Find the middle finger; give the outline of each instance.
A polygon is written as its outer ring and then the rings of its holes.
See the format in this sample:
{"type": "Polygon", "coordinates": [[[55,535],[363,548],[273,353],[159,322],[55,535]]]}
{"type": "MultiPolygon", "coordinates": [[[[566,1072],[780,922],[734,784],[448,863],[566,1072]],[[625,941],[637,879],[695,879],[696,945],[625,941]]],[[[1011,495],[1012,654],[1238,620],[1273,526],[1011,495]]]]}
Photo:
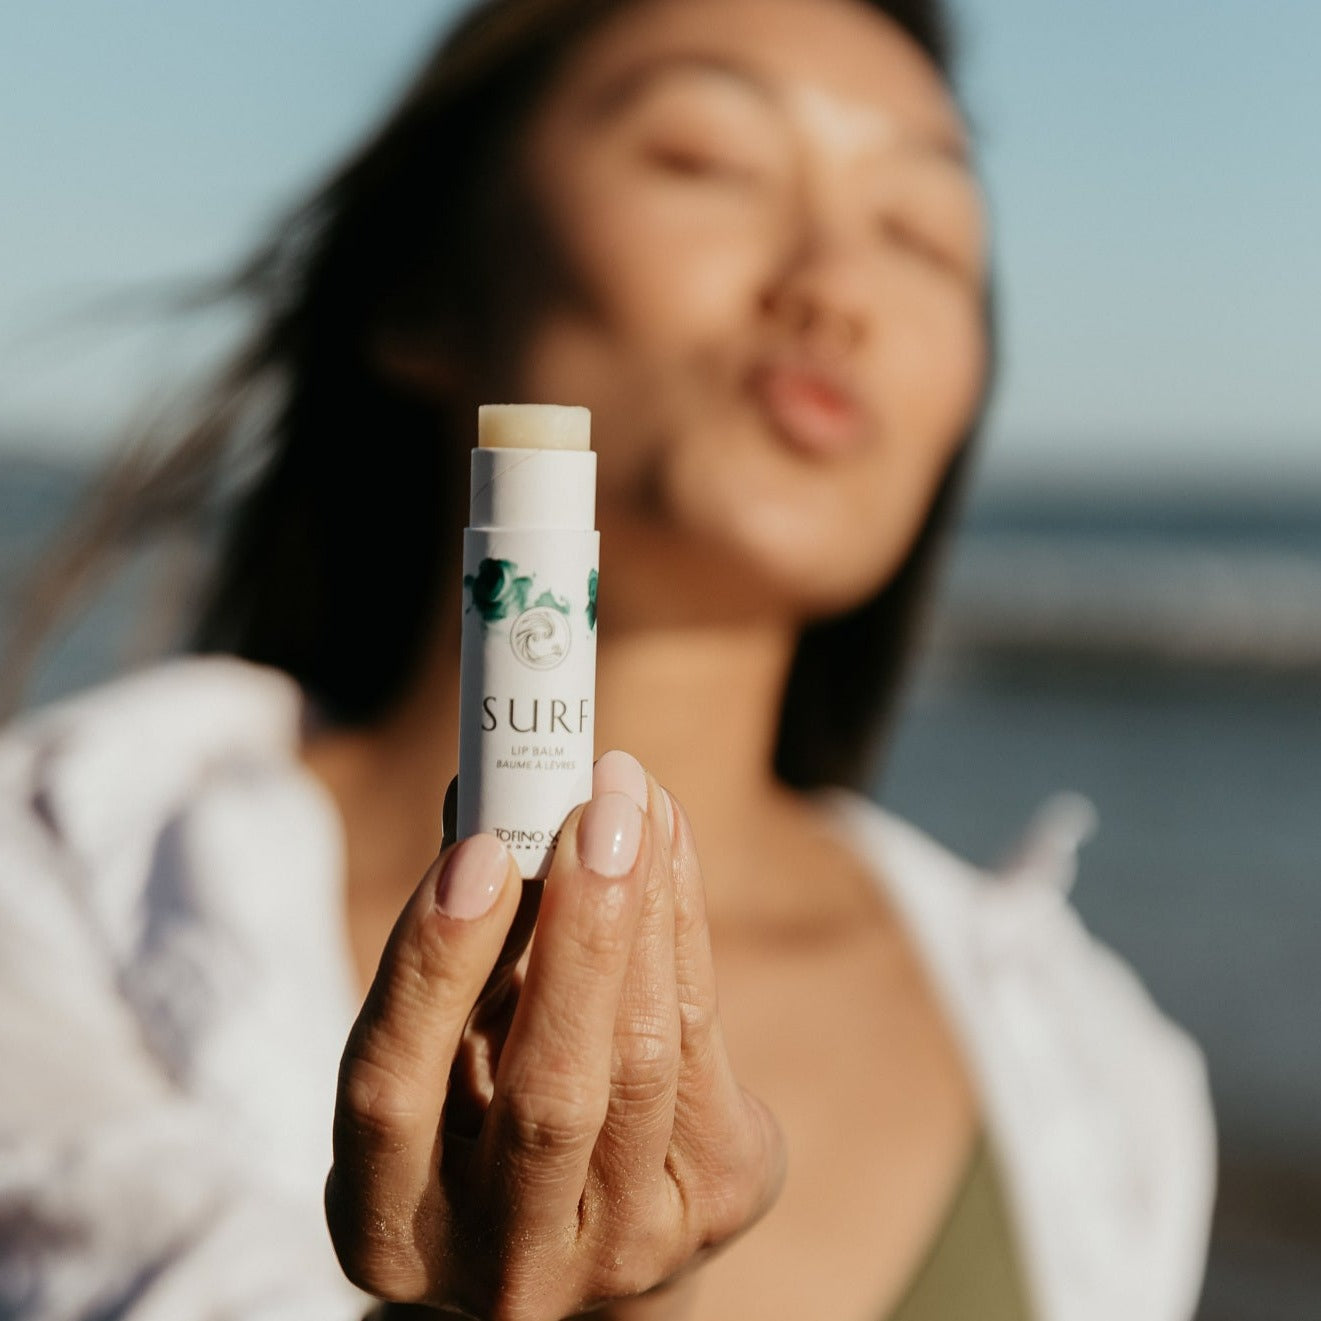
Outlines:
{"type": "Polygon", "coordinates": [[[608,792],[569,815],[547,879],[539,919],[518,1004],[498,1065],[491,1104],[478,1143],[477,1161],[513,1241],[535,1243],[577,1232],[582,1198],[592,1151],[606,1116],[609,1098],[613,1030],[640,911],[649,855],[648,822],[635,802],[624,793],[608,792]]]}
{"type": "Polygon", "coordinates": [[[585,1218],[608,1222],[611,1229],[658,1229],[656,1191],[673,1187],[663,1174],[671,1137],[678,1080],[681,1035],[675,961],[675,912],[670,843],[670,807],[665,793],[633,758],[622,752],[607,752],[597,764],[594,782],[597,792],[616,788],[647,804],[652,838],[655,842],[646,879],[639,922],[622,991],[615,1027],[609,1107],[592,1162],[585,1218]]]}

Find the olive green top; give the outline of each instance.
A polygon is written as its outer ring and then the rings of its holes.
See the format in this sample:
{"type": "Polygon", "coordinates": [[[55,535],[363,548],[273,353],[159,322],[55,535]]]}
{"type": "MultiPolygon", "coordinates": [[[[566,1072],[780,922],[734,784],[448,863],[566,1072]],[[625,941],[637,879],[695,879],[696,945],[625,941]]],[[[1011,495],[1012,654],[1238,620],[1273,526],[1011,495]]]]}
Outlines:
{"type": "Polygon", "coordinates": [[[1028,1321],[1032,1320],[1001,1180],[985,1135],[978,1139],[967,1168],[941,1228],[897,1306],[885,1321],[1028,1321]]]}

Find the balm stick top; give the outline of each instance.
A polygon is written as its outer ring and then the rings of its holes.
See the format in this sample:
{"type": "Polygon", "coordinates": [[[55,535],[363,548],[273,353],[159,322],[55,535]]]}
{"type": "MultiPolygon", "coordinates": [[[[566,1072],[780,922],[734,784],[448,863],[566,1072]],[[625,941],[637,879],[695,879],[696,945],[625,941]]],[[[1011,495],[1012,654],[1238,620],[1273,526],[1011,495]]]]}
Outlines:
{"type": "Polygon", "coordinates": [[[596,456],[590,447],[590,410],[584,407],[553,405],[484,405],[479,408],[479,445],[471,451],[470,528],[590,530],[594,529],[596,456]]]}
{"type": "Polygon", "coordinates": [[[513,448],[539,450],[583,451],[590,450],[590,412],[586,407],[536,404],[481,405],[478,411],[478,431],[479,447],[486,449],[504,449],[513,448]]]}

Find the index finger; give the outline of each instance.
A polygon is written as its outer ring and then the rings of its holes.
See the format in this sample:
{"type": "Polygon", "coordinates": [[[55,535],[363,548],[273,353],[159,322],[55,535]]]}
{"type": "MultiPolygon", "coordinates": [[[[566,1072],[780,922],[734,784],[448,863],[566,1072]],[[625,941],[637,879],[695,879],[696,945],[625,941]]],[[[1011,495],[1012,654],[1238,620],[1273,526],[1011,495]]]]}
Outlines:
{"type": "Polygon", "coordinates": [[[412,1213],[426,1202],[439,1168],[441,1123],[451,1067],[476,998],[491,969],[518,904],[517,869],[508,851],[492,836],[478,834],[441,854],[418,886],[391,933],[370,990],[350,1034],[341,1065],[333,1133],[333,1165],[326,1189],[326,1209],[334,1245],[350,1278],[383,1296],[406,1296],[418,1280],[381,1279],[372,1273],[383,1260],[406,1275],[410,1261],[418,1268],[412,1213]]]}
{"type": "MultiPolygon", "coordinates": [[[[536,924],[544,882],[537,880],[523,880],[519,904],[505,941],[486,984],[478,996],[477,1007],[479,1021],[497,1017],[511,988],[515,968],[527,947],[536,924]]],[[[443,800],[442,819],[443,831],[442,850],[454,844],[457,825],[458,777],[454,776],[449,783],[443,800]]]]}

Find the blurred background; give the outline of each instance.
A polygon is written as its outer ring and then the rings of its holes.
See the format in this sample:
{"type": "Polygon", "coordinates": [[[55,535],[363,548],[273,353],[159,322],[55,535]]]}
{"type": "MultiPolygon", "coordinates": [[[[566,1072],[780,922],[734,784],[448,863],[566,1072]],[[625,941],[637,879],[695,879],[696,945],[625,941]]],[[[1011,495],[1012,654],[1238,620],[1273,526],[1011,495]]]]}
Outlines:
{"type": "MultiPolygon", "coordinates": [[[[1222,1186],[1202,1321],[1314,1321],[1321,1313],[1321,381],[1314,321],[1321,305],[1319,7],[1308,0],[1115,0],[1085,7],[1025,0],[959,0],[964,98],[975,128],[994,218],[1002,372],[977,484],[907,711],[876,789],[886,802],[976,861],[994,865],[1051,791],[1075,788],[1097,805],[1101,829],[1085,851],[1075,899],[1092,928],[1137,967],[1160,1003],[1197,1035],[1208,1053],[1222,1131],[1222,1186]]],[[[166,316],[157,296],[225,272],[371,121],[455,6],[445,0],[202,2],[198,0],[9,0],[0,18],[0,630],[34,558],[118,441],[238,332],[233,309],[166,316]]],[[[26,702],[48,700],[151,653],[140,610],[180,549],[137,560],[50,645],[26,702]]]]}

